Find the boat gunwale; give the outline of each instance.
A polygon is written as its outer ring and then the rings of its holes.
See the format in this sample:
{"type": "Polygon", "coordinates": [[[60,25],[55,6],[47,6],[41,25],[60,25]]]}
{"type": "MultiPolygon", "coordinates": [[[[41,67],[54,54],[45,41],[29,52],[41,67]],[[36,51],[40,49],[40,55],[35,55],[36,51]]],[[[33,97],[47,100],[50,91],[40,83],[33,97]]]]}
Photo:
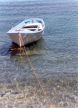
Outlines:
{"type": "MultiPolygon", "coordinates": [[[[7,33],[7,34],[18,34],[18,33],[21,33],[21,34],[35,34],[35,33],[39,33],[42,32],[44,29],[45,28],[45,24],[44,22],[43,19],[40,19],[40,18],[32,18],[32,19],[27,19],[27,20],[22,21],[22,22],[17,25],[9,30],[7,33]],[[34,19],[34,20],[39,20],[42,21],[42,25],[43,25],[41,30],[38,31],[32,31],[27,29],[26,30],[22,30],[22,29],[26,21],[30,21],[31,20],[34,19]],[[16,30],[16,29],[19,29],[19,30],[16,30]],[[26,31],[27,30],[27,31],[26,31]]],[[[34,24],[34,23],[33,23],[34,24]]]]}

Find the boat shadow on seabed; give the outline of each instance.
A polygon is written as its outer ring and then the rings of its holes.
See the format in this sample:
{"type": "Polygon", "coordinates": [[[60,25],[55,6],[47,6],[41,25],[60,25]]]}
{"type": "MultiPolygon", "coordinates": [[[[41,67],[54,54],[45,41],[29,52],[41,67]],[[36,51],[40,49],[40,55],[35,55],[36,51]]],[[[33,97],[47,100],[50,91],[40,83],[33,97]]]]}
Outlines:
{"type": "Polygon", "coordinates": [[[0,55],[5,56],[11,56],[9,57],[17,56],[21,56],[19,55],[23,56],[27,55],[25,53],[25,50],[27,54],[32,56],[33,55],[37,55],[44,54],[45,47],[44,46],[44,40],[42,37],[41,39],[37,41],[24,46],[20,48],[17,44],[13,43],[14,42],[7,44],[9,43],[7,43],[2,46],[1,45],[0,51],[0,55]]]}

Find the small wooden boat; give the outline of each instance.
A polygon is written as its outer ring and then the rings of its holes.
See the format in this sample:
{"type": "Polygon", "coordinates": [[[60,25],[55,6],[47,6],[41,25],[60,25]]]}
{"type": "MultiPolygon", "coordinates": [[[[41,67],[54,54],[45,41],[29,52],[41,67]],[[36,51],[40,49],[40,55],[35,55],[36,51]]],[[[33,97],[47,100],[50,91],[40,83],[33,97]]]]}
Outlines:
{"type": "Polygon", "coordinates": [[[31,18],[33,19],[29,19],[25,20],[16,26],[12,28],[7,32],[10,37],[14,43],[18,44],[20,47],[35,41],[39,40],[41,38],[44,31],[45,25],[43,19],[37,18],[31,18]]]}

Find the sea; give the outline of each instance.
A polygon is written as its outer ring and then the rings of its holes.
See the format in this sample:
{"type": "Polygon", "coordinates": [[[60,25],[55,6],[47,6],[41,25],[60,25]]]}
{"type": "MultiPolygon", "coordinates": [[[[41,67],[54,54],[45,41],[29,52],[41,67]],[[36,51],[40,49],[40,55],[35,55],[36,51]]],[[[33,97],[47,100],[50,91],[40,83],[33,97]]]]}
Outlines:
{"type": "Polygon", "coordinates": [[[78,108],[78,0],[0,0],[0,108],[78,108]],[[10,29],[21,22],[22,21],[29,18],[37,18],[41,18],[44,20],[45,24],[45,28],[44,33],[41,39],[36,42],[33,43],[25,46],[21,48],[14,43],[12,41],[8,35],[7,33],[9,29],[10,29]]]}

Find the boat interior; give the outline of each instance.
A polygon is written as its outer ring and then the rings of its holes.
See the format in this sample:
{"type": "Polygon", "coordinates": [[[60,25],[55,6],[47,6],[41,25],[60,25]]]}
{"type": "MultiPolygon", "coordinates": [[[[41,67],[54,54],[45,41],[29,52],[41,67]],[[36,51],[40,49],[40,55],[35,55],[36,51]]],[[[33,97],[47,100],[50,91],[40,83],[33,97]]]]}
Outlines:
{"type": "Polygon", "coordinates": [[[38,20],[29,20],[27,21],[26,21],[22,28],[18,29],[15,30],[18,31],[22,31],[20,30],[24,31],[23,30],[36,31],[40,31],[42,28],[42,21],[38,20]]]}
{"type": "Polygon", "coordinates": [[[27,29],[31,31],[40,31],[41,29],[40,30],[38,25],[32,25],[30,26],[24,26],[23,29],[27,29]]]}

